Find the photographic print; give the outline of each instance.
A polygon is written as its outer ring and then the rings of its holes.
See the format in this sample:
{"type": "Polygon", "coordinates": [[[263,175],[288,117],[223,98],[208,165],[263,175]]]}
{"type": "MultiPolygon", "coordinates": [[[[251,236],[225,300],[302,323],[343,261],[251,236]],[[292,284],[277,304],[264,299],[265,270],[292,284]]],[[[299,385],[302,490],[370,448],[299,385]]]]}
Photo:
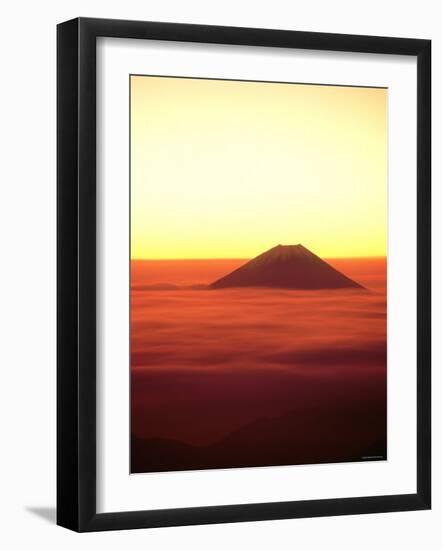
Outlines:
{"type": "Polygon", "coordinates": [[[130,221],[131,473],[372,461],[387,459],[387,112],[388,90],[384,88],[130,75],[130,221]]]}

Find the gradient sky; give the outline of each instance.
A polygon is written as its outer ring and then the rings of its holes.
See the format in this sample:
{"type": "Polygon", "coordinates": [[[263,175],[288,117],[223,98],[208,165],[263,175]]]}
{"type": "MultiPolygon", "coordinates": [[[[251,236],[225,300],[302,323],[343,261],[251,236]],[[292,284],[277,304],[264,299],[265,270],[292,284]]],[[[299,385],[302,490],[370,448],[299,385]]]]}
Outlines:
{"type": "Polygon", "coordinates": [[[131,76],[131,257],[138,259],[250,258],[278,244],[302,244],[322,257],[384,256],[387,248],[387,90],[383,89],[135,76],[131,76]]]}

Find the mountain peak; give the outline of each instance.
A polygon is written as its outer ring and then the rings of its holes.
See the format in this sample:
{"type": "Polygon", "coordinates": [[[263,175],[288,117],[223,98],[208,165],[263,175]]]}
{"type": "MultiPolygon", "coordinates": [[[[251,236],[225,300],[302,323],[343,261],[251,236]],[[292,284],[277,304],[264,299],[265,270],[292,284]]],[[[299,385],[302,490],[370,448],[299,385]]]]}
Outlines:
{"type": "Polygon", "coordinates": [[[313,290],[314,289],[364,288],[334,268],[301,244],[291,245],[278,245],[264,252],[229,274],[219,279],[210,285],[214,289],[234,287],[262,287],[313,290]]]}

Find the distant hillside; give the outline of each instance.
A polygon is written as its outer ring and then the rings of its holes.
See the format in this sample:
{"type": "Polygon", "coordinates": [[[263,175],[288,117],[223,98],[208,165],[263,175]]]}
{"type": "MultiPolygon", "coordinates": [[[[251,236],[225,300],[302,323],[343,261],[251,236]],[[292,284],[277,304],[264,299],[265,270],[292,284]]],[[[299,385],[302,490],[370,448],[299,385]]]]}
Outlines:
{"type": "Polygon", "coordinates": [[[159,438],[153,439],[143,439],[132,436],[131,463],[131,473],[147,472],[282,465],[344,462],[366,460],[386,460],[385,422],[386,412],[385,407],[368,402],[360,402],[357,408],[351,407],[342,402],[326,413],[314,407],[303,411],[295,410],[275,418],[261,418],[229,434],[219,441],[207,446],[193,446],[176,440],[159,438]]]}

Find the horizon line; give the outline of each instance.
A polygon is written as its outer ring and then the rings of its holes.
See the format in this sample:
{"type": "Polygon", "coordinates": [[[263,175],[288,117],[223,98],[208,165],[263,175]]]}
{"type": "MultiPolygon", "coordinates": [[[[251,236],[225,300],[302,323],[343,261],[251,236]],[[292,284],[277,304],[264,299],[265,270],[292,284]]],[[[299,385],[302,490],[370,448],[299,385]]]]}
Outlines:
{"type": "MultiPolygon", "coordinates": [[[[143,258],[140,257],[130,258],[130,261],[209,261],[232,260],[251,260],[257,256],[251,257],[217,257],[209,258],[205,257],[197,258],[143,258]]],[[[344,256],[318,256],[323,259],[386,259],[388,255],[378,255],[344,256]]]]}

